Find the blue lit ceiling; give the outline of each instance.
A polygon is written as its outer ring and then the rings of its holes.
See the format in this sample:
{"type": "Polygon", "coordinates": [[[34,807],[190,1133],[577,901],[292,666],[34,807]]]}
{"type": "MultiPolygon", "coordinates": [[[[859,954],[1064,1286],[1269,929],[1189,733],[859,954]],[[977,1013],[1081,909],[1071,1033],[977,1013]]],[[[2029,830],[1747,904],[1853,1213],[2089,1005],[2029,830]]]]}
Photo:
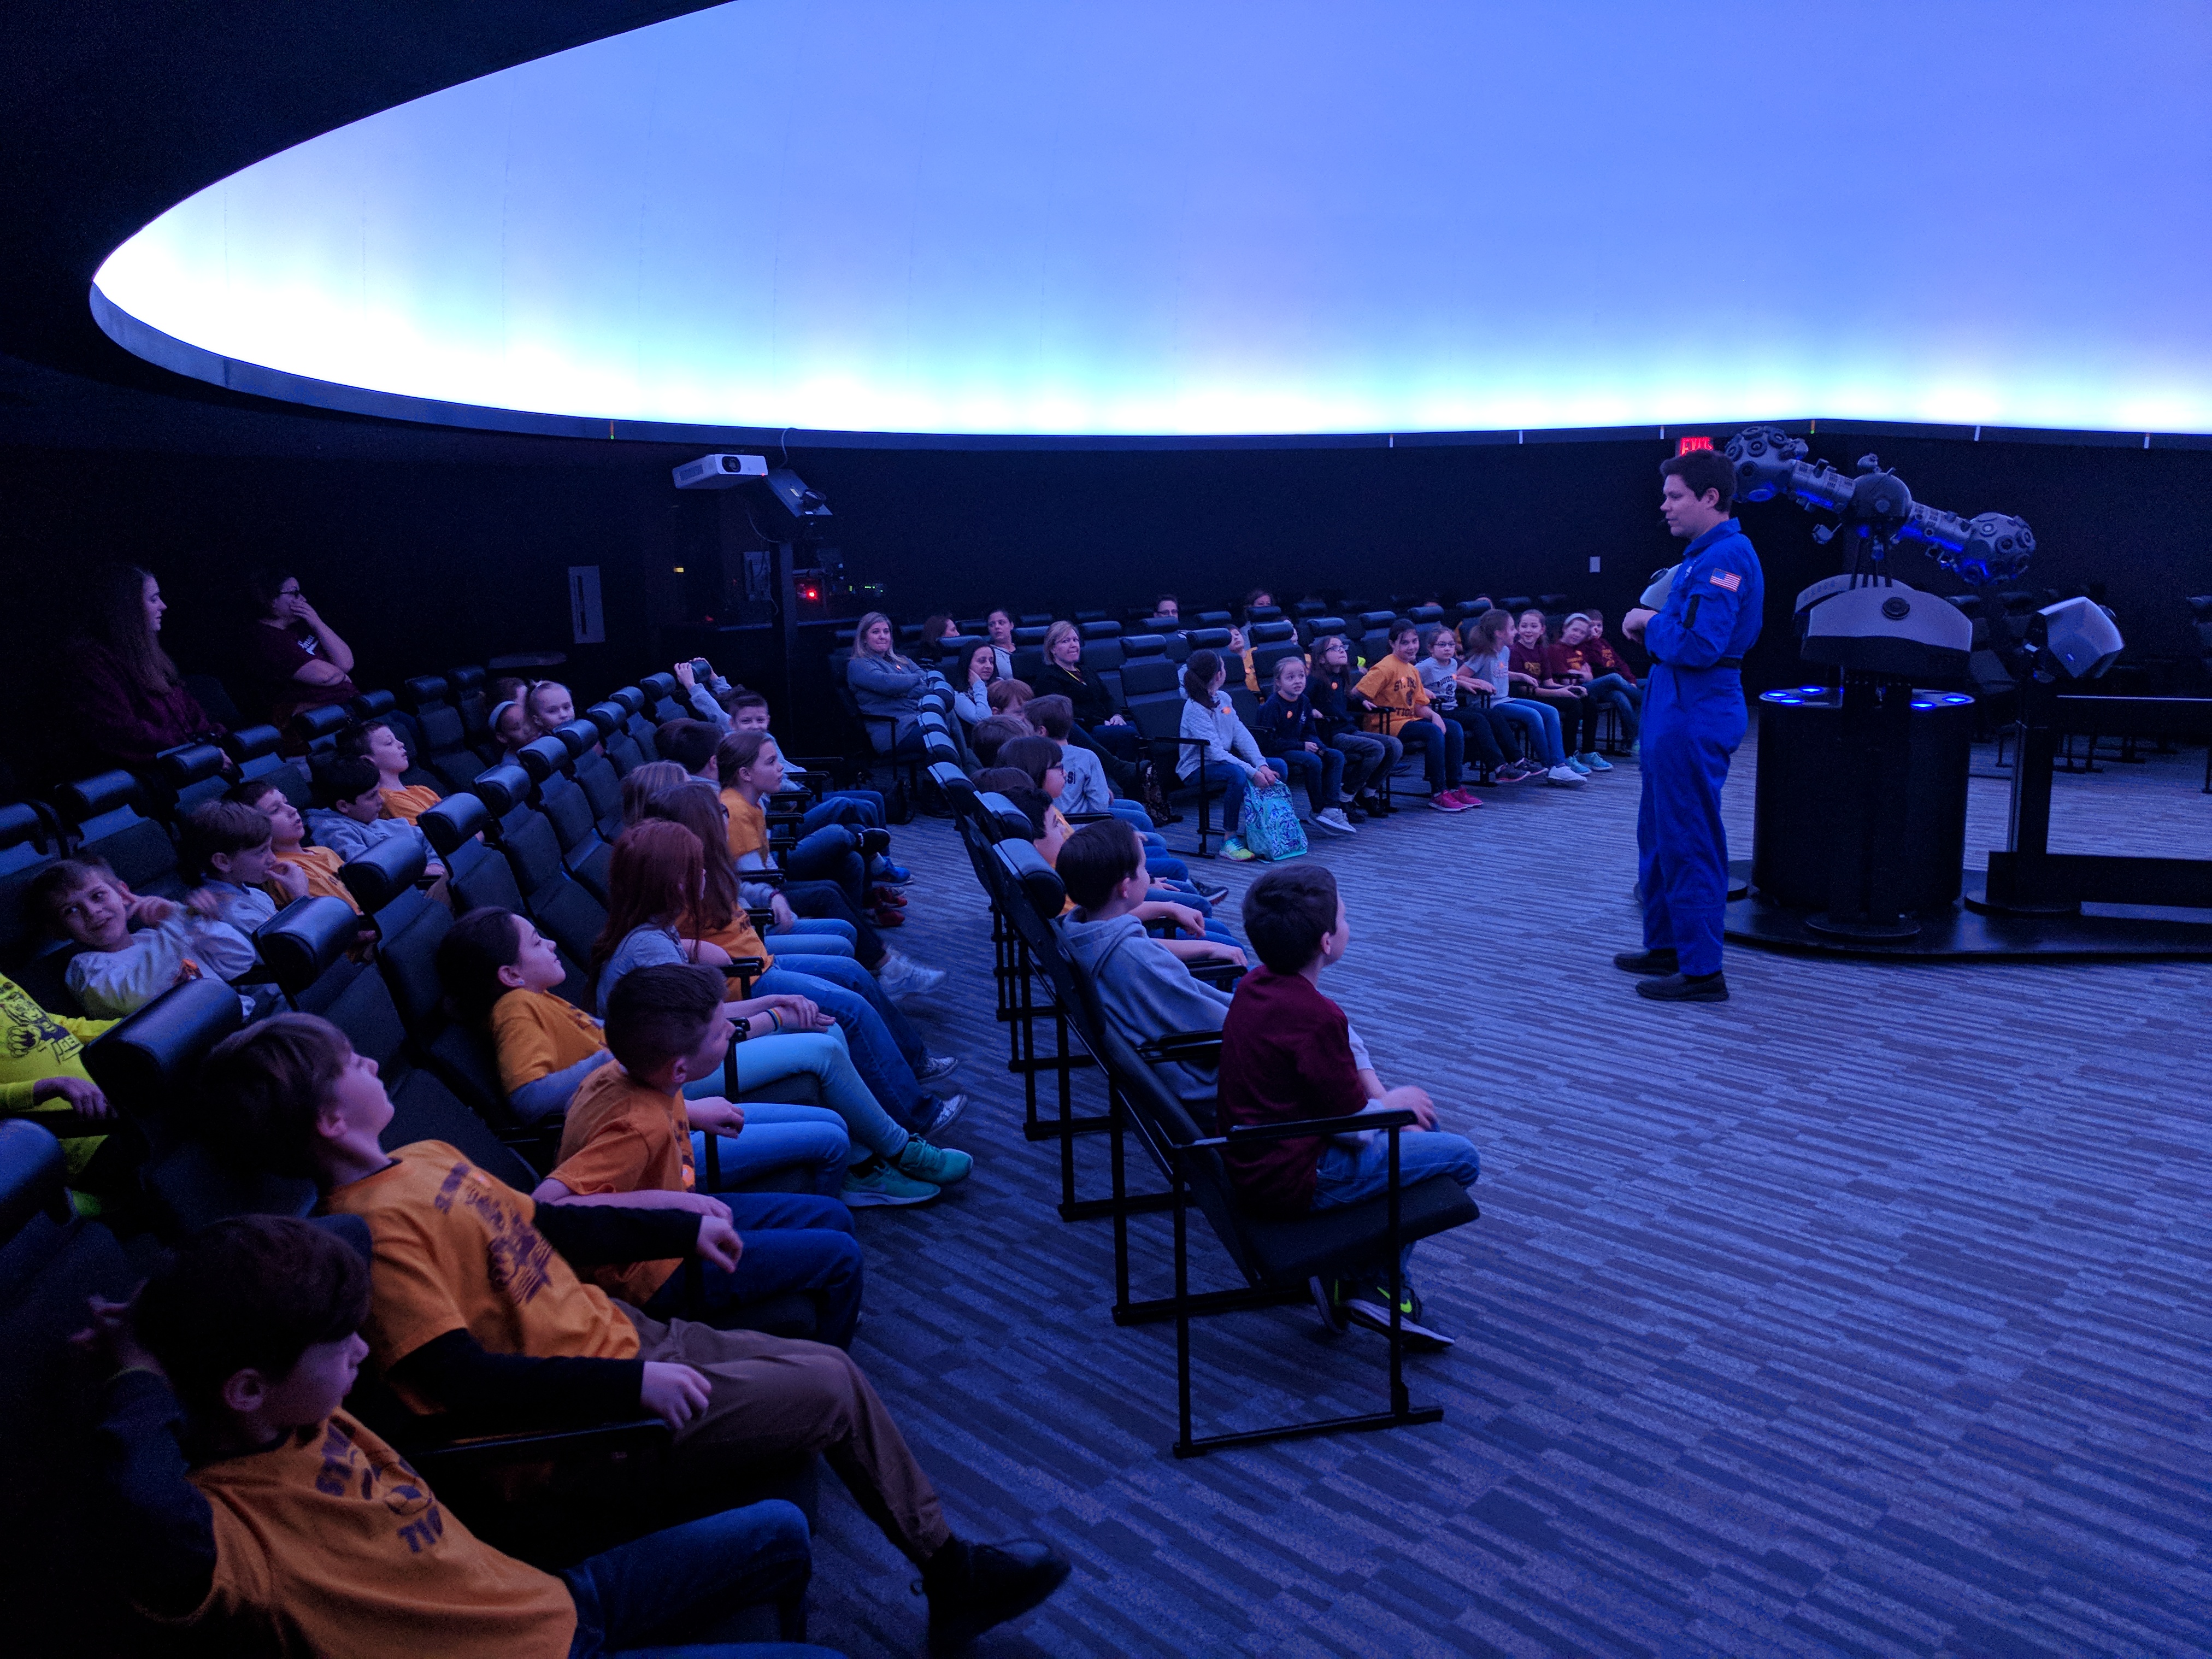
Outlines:
{"type": "Polygon", "coordinates": [[[529,424],[495,414],[877,433],[1200,436],[1668,424],[1807,416],[2124,430],[2212,431],[2212,9],[2199,3],[1912,3],[1764,8],[1620,3],[1081,3],[1075,0],[746,0],[575,49],[405,104],[269,158],[178,204],[115,251],[98,273],[94,311],[126,345],[186,372],[304,400],[487,424],[529,424]]]}

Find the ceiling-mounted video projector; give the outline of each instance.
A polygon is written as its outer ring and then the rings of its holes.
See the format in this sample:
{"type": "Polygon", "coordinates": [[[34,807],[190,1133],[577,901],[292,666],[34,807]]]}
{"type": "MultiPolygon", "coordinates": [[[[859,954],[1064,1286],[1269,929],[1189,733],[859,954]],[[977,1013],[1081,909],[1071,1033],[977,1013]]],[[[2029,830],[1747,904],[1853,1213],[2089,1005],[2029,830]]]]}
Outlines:
{"type": "Polygon", "coordinates": [[[709,453],[672,469],[675,487],[680,489],[727,489],[747,479],[766,478],[769,471],[764,456],[732,453],[709,453]]]}

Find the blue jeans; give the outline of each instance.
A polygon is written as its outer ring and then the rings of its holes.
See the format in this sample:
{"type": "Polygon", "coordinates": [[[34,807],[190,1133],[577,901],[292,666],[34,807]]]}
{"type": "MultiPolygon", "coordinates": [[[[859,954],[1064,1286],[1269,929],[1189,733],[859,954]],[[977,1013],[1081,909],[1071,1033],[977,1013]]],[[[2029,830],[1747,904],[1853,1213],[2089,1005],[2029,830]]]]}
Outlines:
{"type": "Polygon", "coordinates": [[[1562,728],[1557,712],[1543,702],[1529,699],[1514,698],[1493,704],[1492,708],[1521,729],[1524,738],[1524,752],[1548,768],[1565,764],[1562,728]]]}
{"type": "Polygon", "coordinates": [[[854,940],[854,958],[871,968],[882,961],[885,950],[879,933],[864,919],[860,908],[848,899],[843,889],[834,882],[787,880],[781,891],[798,919],[836,922],[841,933],[849,930],[854,940]]]}
{"type": "Polygon", "coordinates": [[[1208,791],[1219,795],[1222,804],[1221,821],[1226,833],[1233,836],[1240,824],[1249,776],[1245,767],[1230,763],[1206,759],[1187,781],[1194,786],[1202,779],[1208,791]]]}
{"type": "Polygon", "coordinates": [[[799,830],[802,839],[821,829],[837,823],[856,828],[883,827],[884,820],[882,796],[875,791],[840,791],[830,793],[802,815],[799,830]]]}
{"type": "Polygon", "coordinates": [[[1407,752],[1420,750],[1424,756],[1425,772],[1432,795],[1456,787],[1463,765],[1463,733],[1457,725],[1447,720],[1441,727],[1424,717],[1407,720],[1395,733],[1407,752]]]}
{"type": "Polygon", "coordinates": [[[1620,716],[1623,731],[1632,740],[1638,738],[1644,699],[1644,689],[1613,672],[1595,678],[1587,687],[1590,696],[1615,708],[1620,716]]]}
{"type": "Polygon", "coordinates": [[[763,979],[788,972],[823,982],[863,1000],[875,1013],[908,1064],[918,1067],[927,1058],[927,1049],[917,1030],[883,990],[877,976],[852,957],[819,952],[807,953],[803,951],[787,963],[781,961],[763,979]]]}
{"type": "MultiPolygon", "coordinates": [[[[834,1198],[842,1191],[846,1169],[853,1160],[850,1136],[841,1117],[830,1108],[774,1102],[744,1103],[745,1122],[738,1135],[712,1135],[714,1165],[719,1178],[708,1186],[708,1136],[704,1131],[692,1131],[694,1164],[702,1188],[717,1192],[743,1190],[745,1183],[795,1168],[806,1173],[814,1194],[834,1198]]],[[[718,1072],[704,1081],[714,1085],[695,1097],[687,1084],[687,1098],[719,1095],[722,1075],[718,1072]]]]}
{"type": "Polygon", "coordinates": [[[682,1651],[700,1659],[833,1659],[830,1650],[799,1644],[741,1645],[715,1641],[718,1627],[747,1607],[802,1596],[811,1577],[811,1540],[805,1516],[791,1503],[770,1500],[710,1516],[642,1537],[580,1562],[559,1572],[574,1599],[578,1620],[569,1659],[598,1659],[682,1651]],[[672,1650],[659,1644],[695,1638],[709,1644],[672,1650]]]}
{"type": "MultiPolygon", "coordinates": [[[[1347,1138],[1332,1138],[1323,1150],[1317,1165],[1311,1207],[1316,1210],[1347,1206],[1382,1196],[1389,1188],[1389,1136],[1383,1132],[1361,1132],[1358,1146],[1345,1144],[1347,1138]]],[[[1479,1178],[1479,1153],[1463,1137],[1448,1133],[1406,1130],[1399,1137],[1401,1191],[1429,1177],[1444,1174],[1465,1188],[1479,1178]]],[[[1401,1277],[1405,1275],[1413,1248],[1408,1243],[1401,1252],[1401,1277]]]]}
{"type": "Polygon", "coordinates": [[[864,907],[867,883],[865,861],[858,850],[858,830],[845,825],[831,824],[803,837],[781,858],[782,867],[793,880],[829,882],[836,884],[856,909],[864,907]]]}
{"type": "Polygon", "coordinates": [[[1286,776],[1294,773],[1304,781],[1311,811],[1316,813],[1340,807],[1340,787],[1346,757],[1334,748],[1325,748],[1316,753],[1300,749],[1271,757],[1270,763],[1286,776]]]}
{"type": "Polygon", "coordinates": [[[851,925],[833,918],[795,917],[789,932],[772,933],[774,943],[769,946],[770,955],[804,954],[855,957],[857,932],[851,925]]]}
{"type": "Polygon", "coordinates": [[[1403,746],[1396,738],[1376,733],[1346,731],[1330,738],[1330,746],[1346,757],[1341,790],[1346,798],[1356,797],[1362,790],[1377,787],[1402,758],[1403,746]]]}
{"type": "Polygon", "coordinates": [[[769,1299],[796,1293],[811,1297],[817,1308],[815,1340],[842,1348],[850,1346],[862,1296],[863,1258],[848,1207],[831,1197],[787,1194],[723,1194],[743,1245],[735,1270],[725,1270],[706,1261],[679,1267],[644,1307],[645,1313],[664,1321],[687,1317],[719,1328],[759,1328],[751,1322],[755,1310],[769,1299]]]}
{"type": "Polygon", "coordinates": [[[803,971],[780,964],[755,980],[755,995],[788,994],[806,997],[835,1018],[847,1041],[853,1066],[874,1097],[893,1118],[914,1122],[923,1091],[914,1068],[925,1056],[919,1037],[884,997],[872,975],[850,958],[819,956],[807,958],[803,971]],[[848,988],[843,981],[854,975],[868,981],[867,989],[848,988]]]}
{"type": "Polygon", "coordinates": [[[1189,878],[1188,862],[1169,853],[1164,838],[1152,828],[1150,815],[1136,802],[1115,797],[1108,806],[1114,816],[1131,823],[1137,830],[1146,850],[1147,870],[1156,877],[1170,881],[1184,881],[1189,878]]]}
{"type": "MultiPolygon", "coordinates": [[[[905,1147],[910,1133],[889,1115],[854,1066],[842,1030],[833,1031],[766,1035],[732,1046],[726,1068],[734,1073],[736,1091],[742,1092],[769,1087],[783,1079],[804,1074],[814,1078],[826,1106],[843,1123],[850,1144],[881,1156],[894,1157],[905,1147]]],[[[725,1074],[719,1072],[686,1084],[684,1093],[691,1099],[722,1096],[728,1085],[725,1074]]],[[[748,1103],[748,1115],[769,1107],[748,1103]]],[[[802,1109],[778,1105],[779,1113],[802,1109]]]]}

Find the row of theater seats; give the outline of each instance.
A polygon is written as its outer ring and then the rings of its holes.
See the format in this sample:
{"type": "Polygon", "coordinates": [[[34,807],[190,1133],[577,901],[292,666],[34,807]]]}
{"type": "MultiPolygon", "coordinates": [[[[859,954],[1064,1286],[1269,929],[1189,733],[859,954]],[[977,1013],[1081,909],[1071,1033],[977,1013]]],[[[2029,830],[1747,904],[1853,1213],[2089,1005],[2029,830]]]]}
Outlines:
{"type": "MultiPolygon", "coordinates": [[[[1341,630],[1341,619],[1379,611],[1374,603],[1350,600],[1333,606],[1313,601],[1300,601],[1287,611],[1278,605],[1250,607],[1243,615],[1244,624],[1291,619],[1301,642],[1309,644],[1316,634],[1341,630]],[[1340,624],[1333,629],[1328,624],[1332,618],[1340,624]]],[[[1196,629],[1230,628],[1238,618],[1228,610],[1196,611],[1177,618],[1158,617],[1148,607],[1130,609],[1118,620],[1104,611],[1078,610],[1068,617],[1079,626],[1102,623],[1131,633],[1174,632],[1196,629]]],[[[1414,598],[1395,597],[1385,615],[1449,617],[1455,622],[1480,613],[1486,606],[1480,601],[1461,602],[1447,607],[1414,598]]],[[[1500,607],[1515,615],[1533,606],[1549,613],[1569,609],[1569,595],[1551,593],[1535,596],[1510,596],[1499,602],[1500,607]]],[[[1023,613],[1016,617],[1018,642],[1024,642],[1024,633],[1035,635],[1025,642],[1038,643],[1055,618],[1051,613],[1023,613]]],[[[901,651],[911,656],[929,647],[922,638],[923,623],[898,624],[896,633],[901,651]]],[[[962,635],[980,640],[986,631],[982,617],[957,620],[962,635]]]]}
{"type": "MultiPolygon", "coordinates": [[[[445,869],[452,909],[429,898],[421,843],[397,837],[344,864],[340,873],[361,914],[335,897],[307,897],[284,907],[254,937],[260,963],[252,976],[291,1008],[326,1016],[382,1068],[393,1095],[399,1140],[435,1138],[462,1145],[484,1166],[529,1187],[549,1164],[560,1123],[523,1124],[507,1107],[487,1036],[447,1020],[434,963],[453,914],[487,905],[526,915],[556,946],[569,975],[561,993],[586,1010],[593,1002],[586,965],[605,921],[611,842],[622,830],[621,774],[656,756],[652,719],[674,690],[673,680],[622,689],[580,718],[523,747],[514,763],[483,764],[417,821],[445,869]],[[365,927],[375,936],[373,951],[360,948],[365,927]]],[[[63,787],[50,804],[17,803],[0,810],[0,969],[54,1012],[76,1012],[63,975],[75,945],[50,937],[24,912],[24,890],[58,856],[97,855],[138,894],[182,896],[175,834],[183,814],[228,783],[221,775],[150,795],[130,773],[113,771],[63,787]]],[[[243,1016],[229,987],[207,981],[171,992],[88,1050],[88,1055],[141,1054],[174,1085],[243,1016]]],[[[140,1124],[155,1152],[147,1178],[153,1197],[180,1226],[235,1208],[241,1200],[165,1116],[140,1124]]],[[[240,762],[247,776],[265,776],[301,806],[310,798],[307,772],[269,749],[240,762]]],[[[410,711],[428,742],[447,736],[459,712],[416,681],[410,711]]],[[[771,838],[787,837],[795,814],[772,802],[771,838]]],[[[418,765],[409,779],[442,787],[451,778],[418,765]]],[[[368,714],[390,717],[372,696],[368,714]]]]}
{"type": "MultiPolygon", "coordinates": [[[[1258,1145],[1324,1127],[1312,1123],[1228,1130],[1161,1083],[1154,1068],[1169,1062],[1218,1065],[1218,1032],[1158,1032],[1133,1045],[1109,1022],[1054,925],[1067,896],[1057,874],[1036,849],[1025,814],[1001,794],[978,792],[956,767],[935,766],[931,779],[949,804],[979,883],[992,904],[1000,1017],[1008,1022],[1015,1067],[1028,1079],[1030,1138],[1059,1141],[1063,1221],[1111,1220],[1115,1231],[1113,1317],[1118,1326],[1173,1320],[1176,1324],[1177,1455],[1315,1434],[1395,1427],[1438,1420],[1442,1409],[1413,1406],[1405,1388],[1401,1344],[1390,1342],[1385,1411],[1219,1434],[1200,1434],[1194,1407],[1191,1322],[1200,1316],[1304,1302],[1316,1279],[1397,1257],[1401,1248],[1478,1219],[1480,1212],[1464,1188],[1445,1176],[1391,1183],[1384,1194],[1357,1205],[1287,1219],[1257,1216],[1239,1200],[1221,1154],[1230,1144],[1258,1145]],[[1134,1217],[1165,1211],[1178,1212],[1170,1232],[1175,1285],[1171,1296],[1139,1300],[1131,1293],[1130,1232],[1134,1217]],[[1243,1280],[1242,1288],[1193,1294],[1186,1209],[1203,1218],[1243,1280]],[[1074,1142],[1079,1134],[1110,1131],[1109,1193],[1087,1198],[1078,1195],[1074,1142]],[[1081,1117],[1072,1110],[1071,1078],[1080,1068],[1093,1069],[1106,1083],[1109,1111],[1081,1117]],[[1124,1149],[1132,1138],[1166,1188],[1131,1193],[1124,1149]],[[1038,1117],[1035,1079],[1042,1071],[1058,1074],[1058,1115],[1038,1117]],[[1048,1024],[1056,1035],[1053,1052],[1041,1053],[1036,1034],[1048,1024]]],[[[1411,1112],[1370,1112],[1367,1126],[1394,1135],[1413,1124],[1411,1112]]],[[[1226,990],[1242,971],[1224,964],[1194,970],[1226,990]]]]}
{"type": "MultiPolygon", "coordinates": [[[[431,897],[420,842],[396,837],[342,867],[359,912],[334,896],[289,903],[256,934],[258,980],[283,1006],[329,1018],[378,1066],[396,1111],[386,1144],[442,1139],[512,1186],[529,1191],[552,1164],[559,1119],[525,1124],[508,1109],[488,1036],[448,1018],[435,963],[454,910],[492,904],[528,915],[559,947],[570,976],[562,993],[589,1006],[584,963],[603,921],[610,841],[621,831],[620,774],[656,757],[653,726],[677,714],[672,678],[657,675],[592,706],[584,716],[490,766],[466,739],[478,674],[410,681],[404,699],[371,692],[345,714],[392,719],[415,734],[416,781],[450,792],[420,822],[447,873],[453,909],[431,897]]],[[[143,1227],[124,1231],[69,1212],[55,1138],[28,1122],[0,1122],[0,1452],[10,1471],[11,1504],[0,1507],[0,1553],[10,1563],[0,1620],[24,1651],[161,1651],[96,1589],[102,1540],[84,1469],[94,1382],[71,1366],[67,1337],[84,1322],[88,1296],[125,1297],[163,1240],[228,1214],[307,1212],[314,1195],[306,1182],[245,1174],[198,1139],[192,1104],[201,1062],[246,1016],[233,987],[206,978],[177,985],[86,1046],[85,1064],[126,1128],[145,1142],[143,1227]]],[[[481,1536],[544,1565],[557,1565],[682,1517],[651,1510],[636,1471],[668,1453],[668,1431],[652,1417],[571,1431],[449,1435],[363,1382],[347,1405],[400,1448],[481,1536]]],[[[179,752],[144,777],[103,773],[64,787],[49,800],[0,807],[0,915],[7,927],[4,967],[57,1012],[72,1009],[59,972],[70,948],[43,940],[21,920],[23,887],[57,857],[86,852],[108,860],[137,891],[176,897],[185,891],[173,832],[183,814],[228,786],[216,759],[179,752]]],[[[315,710],[292,732],[307,757],[283,757],[274,729],[234,734],[224,744],[246,776],[267,776],[301,805],[310,799],[307,764],[343,725],[315,710]]],[[[723,1495],[726,1502],[781,1496],[813,1514],[817,1473],[810,1458],[760,1468],[757,1489],[723,1495]]],[[[812,1334],[812,1304],[798,1296],[763,1313],[774,1329],[812,1334]]],[[[770,804],[771,839],[787,839],[796,814],[790,801],[770,804]]],[[[777,1099],[811,1102],[805,1079],[773,1085],[777,1099]]],[[[778,1634],[772,1609],[754,1640],[778,1634]]]]}

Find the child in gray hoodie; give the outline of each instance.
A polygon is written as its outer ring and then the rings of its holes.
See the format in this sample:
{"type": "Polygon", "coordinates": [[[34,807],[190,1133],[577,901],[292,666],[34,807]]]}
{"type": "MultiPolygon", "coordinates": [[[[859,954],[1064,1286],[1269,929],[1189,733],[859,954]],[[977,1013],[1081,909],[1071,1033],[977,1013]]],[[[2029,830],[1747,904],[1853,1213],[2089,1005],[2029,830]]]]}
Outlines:
{"type": "MultiPolygon", "coordinates": [[[[1092,986],[1108,1024],[1133,1046],[1169,1033],[1219,1030],[1231,1003],[1231,994],[1194,976],[1188,964],[1225,962],[1240,968],[1248,964],[1242,949],[1200,936],[1161,939],[1145,932],[1145,915],[1158,908],[1146,902],[1150,881],[1143,844],[1133,824],[1119,819],[1085,824],[1061,845],[1054,866],[1075,907],[1055,923],[1078,971],[1092,986]]],[[[1180,1099],[1211,1121],[1218,1084],[1216,1067],[1178,1062],[1161,1066],[1159,1074],[1180,1099]]],[[[1375,1099],[1383,1092],[1363,1043],[1354,1030],[1349,1034],[1354,1064],[1375,1099]]]]}

